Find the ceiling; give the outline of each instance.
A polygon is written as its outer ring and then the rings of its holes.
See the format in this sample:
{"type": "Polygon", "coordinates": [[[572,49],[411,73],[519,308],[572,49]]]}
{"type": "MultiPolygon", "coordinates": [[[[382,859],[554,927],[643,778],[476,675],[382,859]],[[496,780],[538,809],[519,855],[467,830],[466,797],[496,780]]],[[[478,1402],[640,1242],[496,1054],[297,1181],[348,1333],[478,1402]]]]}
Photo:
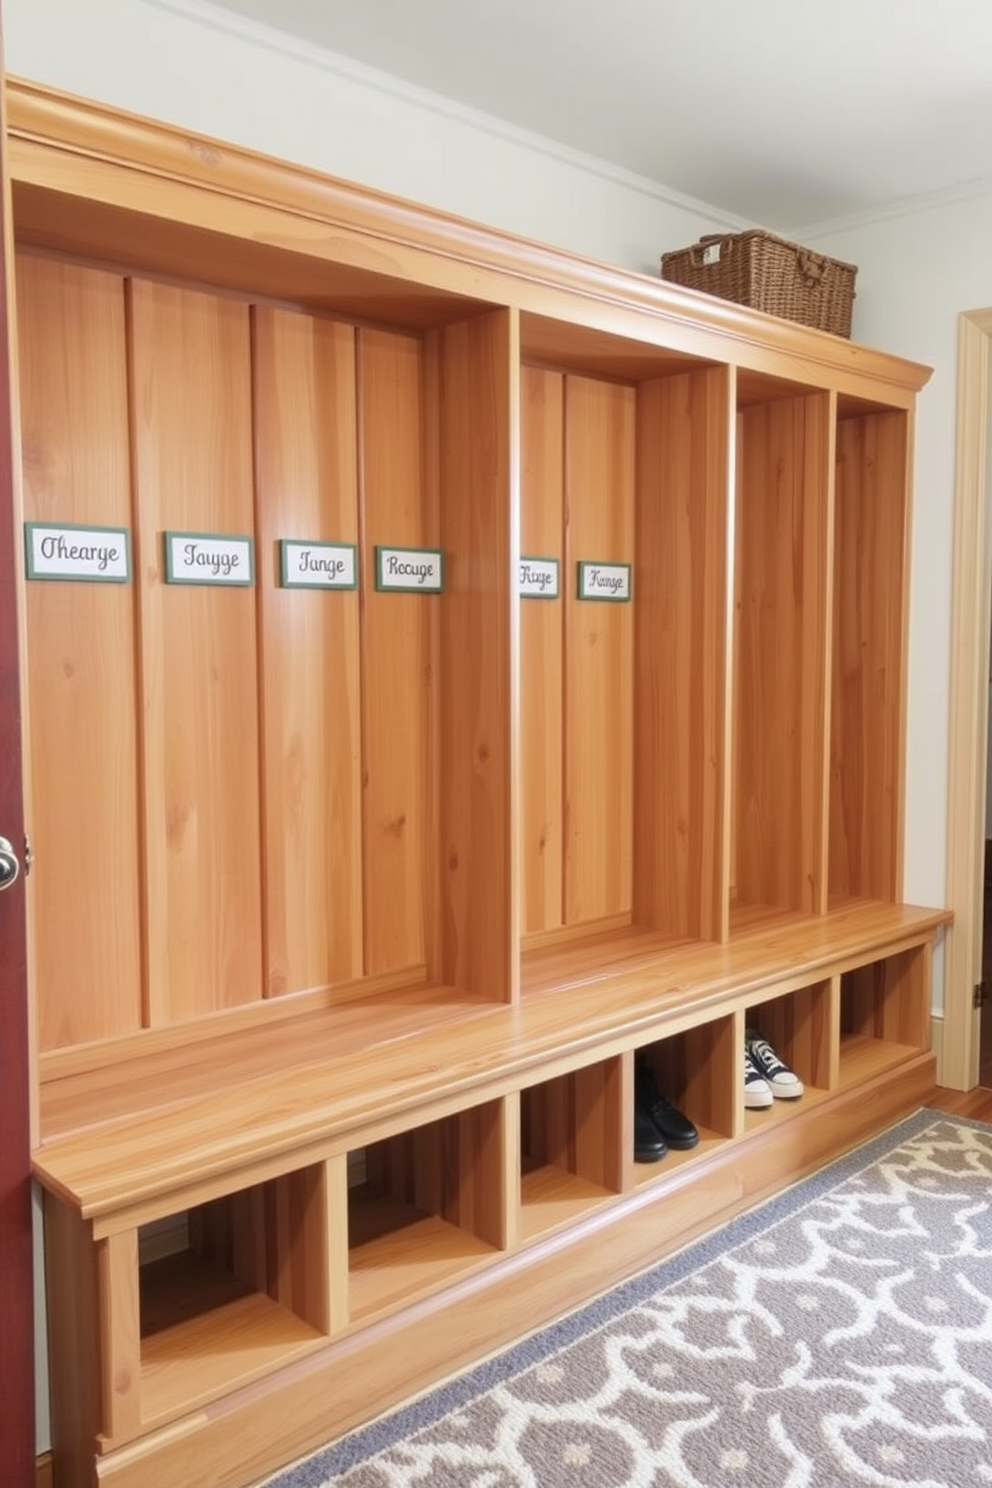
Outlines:
{"type": "Polygon", "coordinates": [[[221,8],[296,36],[410,83],[612,163],[749,222],[784,231],[870,211],[908,197],[992,183],[992,3],[988,0],[219,0],[221,8]]]}

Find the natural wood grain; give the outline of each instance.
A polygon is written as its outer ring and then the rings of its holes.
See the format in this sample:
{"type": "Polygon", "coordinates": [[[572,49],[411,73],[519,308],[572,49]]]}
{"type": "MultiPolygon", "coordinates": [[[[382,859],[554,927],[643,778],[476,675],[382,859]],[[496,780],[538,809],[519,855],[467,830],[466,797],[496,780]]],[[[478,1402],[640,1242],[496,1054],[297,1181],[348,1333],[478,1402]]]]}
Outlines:
{"type": "Polygon", "coordinates": [[[522,930],[524,934],[561,927],[563,914],[563,678],[565,587],[570,579],[564,568],[563,376],[558,372],[525,366],[522,373],[522,438],[520,516],[522,555],[558,560],[560,593],[557,599],[522,598],[520,622],[521,732],[521,810],[520,814],[522,930]]]}
{"type": "Polygon", "coordinates": [[[906,413],[889,413],[839,421],[837,436],[836,546],[833,615],[834,660],[832,681],[830,799],[830,891],[893,898],[900,896],[903,846],[908,534],[909,530],[908,473],[910,423],[906,413]]]}
{"type": "Polygon", "coordinates": [[[565,382],[565,467],[567,532],[563,581],[566,622],[564,919],[571,925],[632,908],[633,762],[633,608],[639,602],[635,587],[631,603],[578,600],[576,566],[581,561],[634,564],[634,463],[635,399],[633,389],[570,375],[565,382]]]}
{"type": "Polygon", "coordinates": [[[723,823],[724,803],[729,792],[728,763],[724,746],[728,692],[728,574],[731,416],[726,368],[713,368],[642,385],[637,392],[637,493],[635,550],[634,859],[633,899],[635,921],[677,935],[715,940],[726,937],[727,897],[723,823]]]}
{"type": "MultiPolygon", "coordinates": [[[[422,1302],[397,1313],[390,1322],[324,1345],[318,1354],[274,1376],[268,1388],[234,1394],[226,1409],[190,1417],[189,1428],[109,1456],[100,1464],[103,1477],[116,1488],[173,1488],[177,1482],[195,1481],[219,1488],[225,1478],[246,1481],[336,1437],[368,1418],[370,1398],[380,1407],[404,1400],[538,1326],[559,1317],[618,1281],[637,1272],[827,1160],[855,1146],[927,1100],[933,1089],[933,1056],[920,1057],[872,1083],[860,1101],[836,1095],[774,1120],[748,1138],[710,1148],[694,1182],[685,1181],[691,1164],[667,1159],[627,1200],[597,1203],[592,1193],[583,1213],[580,1201],[566,1223],[549,1229],[519,1255],[464,1260],[463,1281],[433,1290],[429,1283],[430,1268],[443,1267],[441,1235],[426,1237],[422,1302]]],[[[455,1230],[449,1236],[452,1246],[465,1245],[465,1237],[455,1230]]]]}
{"type": "Polygon", "coordinates": [[[161,1425],[312,1350],[320,1341],[319,1333],[287,1309],[277,1305],[262,1293],[254,1292],[151,1335],[142,1346],[141,1396],[145,1429],[161,1425]]]}
{"type": "MultiPolygon", "coordinates": [[[[31,964],[41,1050],[90,1042],[138,1028],[142,1025],[140,882],[134,587],[126,583],[36,581],[25,586],[26,698],[32,742],[28,817],[36,860],[29,899],[33,942],[31,964]]],[[[117,276],[20,254],[16,270],[25,519],[131,529],[131,509],[123,283],[117,276]]]]}
{"type": "Polygon", "coordinates": [[[442,870],[441,931],[441,978],[448,984],[501,1001],[514,1001],[518,994],[517,847],[512,837],[517,821],[516,699],[519,691],[516,575],[519,543],[511,500],[510,454],[519,416],[513,317],[501,310],[445,329],[429,340],[435,376],[441,530],[447,561],[445,592],[441,600],[440,781],[437,819],[442,870]]]}
{"type": "Polygon", "coordinates": [[[120,1488],[236,1488],[639,1268],[907,1111],[930,1092],[931,944],[947,913],[897,905],[903,738],[888,705],[834,733],[833,758],[853,780],[827,847],[828,704],[866,646],[858,706],[871,712],[870,666],[905,666],[905,578],[865,600],[880,551],[907,531],[908,429],[925,369],[649,279],[591,264],[241,151],[12,83],[15,226],[23,241],[126,270],[135,482],[138,712],[149,1029],[116,1025],[87,1047],[48,1049],[36,1172],[51,1198],[51,1334],[68,1348],[53,1391],[60,1488],[94,1488],[94,1477],[120,1488]],[[563,482],[564,685],[560,899],[556,914],[520,894],[531,775],[550,793],[556,743],[533,740],[535,679],[525,672],[515,569],[528,512],[517,482],[531,457],[563,482]],[[281,475],[307,490],[306,513],[322,515],[329,469],[363,553],[357,626],[287,638],[265,550],[295,509],[281,475]],[[233,525],[260,538],[258,592],[164,595],[156,568],[161,528],[233,525]],[[139,1225],[184,1215],[193,1254],[214,1272],[203,1292],[166,1277],[141,1350],[141,1419],[167,1428],[134,1437],[134,1354],[134,1250],[139,1225]],[[701,1125],[700,1145],[642,1176],[631,1155],[633,1054],[647,1046],[701,1125]],[[741,1038],[754,1009],[764,1012],[811,1087],[798,1107],[744,1115],[741,1038]],[[452,589],[438,601],[374,593],[371,566],[375,542],[445,548],[452,589]],[[637,563],[632,607],[576,606],[573,564],[583,556],[637,563]],[[312,804],[292,822],[292,735],[305,732],[312,804]],[[308,668],[341,680],[351,703],[331,720],[327,696],[302,695],[308,668]],[[874,769],[888,792],[878,827],[853,803],[874,769]],[[563,391],[562,413],[534,418],[534,384],[563,391]],[[857,589],[852,635],[831,628],[851,584],[857,589]],[[363,1155],[373,1196],[348,1190],[349,1163],[363,1155]],[[729,503],[732,415],[740,436],[735,498],[729,503]],[[751,609],[728,639],[731,598],[751,609]],[[563,476],[554,473],[554,423],[562,429],[563,476]],[[523,906],[533,943],[518,954],[523,906]],[[258,357],[248,356],[253,296],[258,357]]]}
{"type": "Polygon", "coordinates": [[[100,1242],[97,1248],[99,1327],[102,1372],[101,1395],[104,1407],[103,1431],[109,1441],[118,1442],[130,1439],[139,1433],[142,1421],[140,1322],[137,1230],[123,1231],[100,1242]]]}
{"type": "Polygon", "coordinates": [[[749,407],[739,417],[741,485],[737,504],[738,572],[734,774],[733,778],[737,893],[742,900],[819,912],[826,904],[826,715],[829,406],[826,398],[817,395],[749,407]]]}
{"type": "Polygon", "coordinates": [[[358,335],[360,474],[362,569],[362,719],[364,963],[369,975],[422,962],[436,951],[427,945],[426,881],[432,870],[427,804],[434,796],[438,598],[408,593],[375,591],[375,546],[439,547],[438,516],[423,483],[423,370],[421,345],[415,338],[365,330],[358,335]]]}
{"type": "Polygon", "coordinates": [[[253,535],[250,369],[248,310],[232,300],[134,280],[128,292],[130,387],[136,507],[135,564],[139,593],[141,638],[142,780],[148,1019],[153,1026],[259,998],[262,990],[259,773],[255,590],[165,583],[164,530],[253,535]]]}
{"type": "Polygon", "coordinates": [[[9,161],[17,226],[25,236],[53,247],[111,260],[120,256],[170,275],[203,279],[204,267],[232,257],[232,278],[241,291],[284,298],[304,278],[300,293],[318,297],[325,308],[347,292],[350,313],[361,319],[397,318],[431,290],[426,311],[433,325],[467,312],[468,302],[516,304],[581,340],[590,329],[607,334],[605,357],[623,336],[708,361],[725,361],[730,344],[740,365],[819,386],[839,385],[853,397],[907,406],[930,373],[918,364],[860,347],[855,358],[848,342],[641,274],[596,263],[279,161],[19,79],[8,79],[9,161]]]}
{"type": "Polygon", "coordinates": [[[343,325],[257,306],[253,318],[259,616],[263,722],[263,879],[265,894],[266,991],[269,995],[347,981],[363,972],[359,592],[280,588],[278,541],[283,538],[354,545],[358,543],[357,445],[354,329],[343,325]]]}

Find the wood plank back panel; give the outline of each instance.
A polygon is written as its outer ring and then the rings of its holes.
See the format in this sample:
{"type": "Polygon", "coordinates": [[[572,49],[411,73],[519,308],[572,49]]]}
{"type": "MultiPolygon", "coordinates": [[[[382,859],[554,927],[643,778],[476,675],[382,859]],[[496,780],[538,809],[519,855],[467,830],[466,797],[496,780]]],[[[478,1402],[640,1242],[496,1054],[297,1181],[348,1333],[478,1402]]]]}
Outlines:
{"type": "Polygon", "coordinates": [[[906,592],[907,582],[909,417],[902,412],[839,420],[837,431],[836,550],[833,619],[830,810],[830,891],[896,900],[901,894],[903,835],[906,592]]]}
{"type": "MultiPolygon", "coordinates": [[[[555,929],[563,923],[563,632],[564,594],[556,600],[522,599],[520,621],[521,731],[521,916],[523,933],[555,929]]],[[[564,569],[564,524],[563,375],[553,371],[525,366],[522,370],[521,494],[520,517],[522,555],[558,560],[560,586],[569,581],[564,569]]]]}
{"type": "MultiPolygon", "coordinates": [[[[27,672],[25,680],[32,749],[28,816],[36,859],[32,883],[32,972],[36,992],[41,1050],[97,1040],[141,1027],[142,1009],[134,590],[130,584],[37,581],[26,585],[27,672]]],[[[115,276],[21,254],[17,268],[24,501],[26,519],[131,528],[131,515],[123,281],[115,276]]]]}
{"type": "Polygon", "coordinates": [[[372,330],[358,332],[358,359],[362,573],[362,755],[364,863],[364,956],[366,973],[374,974],[424,962],[427,955],[427,905],[424,886],[430,873],[427,804],[433,797],[436,689],[437,599],[415,594],[375,590],[375,546],[440,547],[436,508],[427,501],[424,478],[424,376],[422,344],[418,338],[372,330]]]}
{"type": "Polygon", "coordinates": [[[247,307],[225,298],[133,280],[128,293],[136,523],[135,543],[142,631],[141,657],[148,1022],[152,1027],[260,998],[262,977],[256,621],[254,589],[166,584],[163,531],[251,535],[254,528],[249,320],[247,307]]]}
{"type": "Polygon", "coordinates": [[[634,921],[679,936],[722,940],[726,910],[723,804],[729,781],[724,749],[727,679],[726,638],[730,423],[727,369],[714,368],[644,384],[638,389],[637,420],[638,491],[636,524],[634,774],[634,921]]]}
{"type": "Polygon", "coordinates": [[[570,375],[565,384],[566,559],[563,579],[566,598],[565,807],[565,922],[573,925],[632,910],[633,727],[633,608],[634,604],[577,600],[576,564],[581,561],[634,564],[635,394],[633,388],[570,375]]]}
{"type": "Polygon", "coordinates": [[[737,513],[737,609],[734,781],[736,888],[741,901],[819,913],[826,908],[826,682],[827,646],[826,602],[829,552],[828,512],[829,402],[825,395],[783,400],[748,408],[739,416],[740,472],[737,513]]]}
{"type": "Polygon", "coordinates": [[[353,328],[266,307],[253,309],[259,605],[263,703],[263,868],[265,892],[266,991],[269,996],[344,981],[362,975],[361,704],[358,590],[326,591],[280,587],[278,540],[290,538],[358,545],[357,419],[353,328]]]}
{"type": "Polygon", "coordinates": [[[442,611],[439,832],[443,866],[441,914],[441,979],[447,984],[501,1001],[515,1001],[519,991],[517,883],[513,840],[517,789],[514,743],[517,542],[511,508],[510,456],[514,326],[505,311],[447,328],[429,339],[436,366],[441,528],[448,564],[442,611]]]}

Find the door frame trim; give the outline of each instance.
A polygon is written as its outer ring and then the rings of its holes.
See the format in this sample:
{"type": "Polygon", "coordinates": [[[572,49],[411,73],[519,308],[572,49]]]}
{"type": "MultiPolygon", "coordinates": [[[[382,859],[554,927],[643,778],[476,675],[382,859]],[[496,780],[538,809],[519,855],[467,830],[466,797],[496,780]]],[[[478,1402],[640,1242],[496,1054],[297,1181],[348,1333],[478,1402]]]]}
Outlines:
{"type": "Polygon", "coordinates": [[[992,620],[992,567],[989,550],[988,490],[990,366],[992,362],[992,312],[992,308],[961,313],[958,324],[957,394],[948,768],[947,902],[956,915],[945,935],[942,1060],[937,1079],[949,1088],[968,1090],[978,1083],[980,1012],[973,1006],[973,989],[981,979],[987,752],[990,624],[992,620]]]}

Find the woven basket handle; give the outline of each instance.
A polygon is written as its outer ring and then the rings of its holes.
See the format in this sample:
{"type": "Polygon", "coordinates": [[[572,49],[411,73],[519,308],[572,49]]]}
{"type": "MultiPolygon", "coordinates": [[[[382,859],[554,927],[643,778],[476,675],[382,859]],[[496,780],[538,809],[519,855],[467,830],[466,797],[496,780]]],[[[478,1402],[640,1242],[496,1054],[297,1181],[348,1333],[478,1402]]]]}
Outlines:
{"type": "Polygon", "coordinates": [[[827,258],[807,249],[800,249],[797,253],[797,266],[806,286],[811,287],[818,285],[822,282],[827,264],[827,258]]]}
{"type": "Polygon", "coordinates": [[[735,244],[732,236],[717,233],[701,236],[697,243],[689,249],[690,260],[695,267],[700,267],[712,262],[717,262],[721,260],[725,253],[729,255],[733,250],[735,244]],[[707,256],[707,250],[716,244],[720,245],[720,251],[712,261],[707,256]]]}

